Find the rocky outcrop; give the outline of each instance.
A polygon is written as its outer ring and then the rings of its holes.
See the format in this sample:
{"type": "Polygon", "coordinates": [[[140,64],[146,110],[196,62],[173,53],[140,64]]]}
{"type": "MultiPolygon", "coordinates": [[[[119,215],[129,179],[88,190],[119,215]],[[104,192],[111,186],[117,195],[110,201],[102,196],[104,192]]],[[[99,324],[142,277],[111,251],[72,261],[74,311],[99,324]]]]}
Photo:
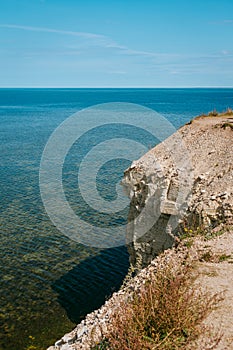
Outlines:
{"type": "MultiPolygon", "coordinates": [[[[216,230],[217,226],[228,224],[232,224],[233,212],[233,132],[231,126],[233,116],[226,114],[213,117],[197,118],[192,122],[184,126],[168,139],[154,148],[140,159],[134,162],[125,173],[123,183],[131,200],[127,238],[132,264],[143,266],[151,264],[145,268],[123,289],[116,293],[99,309],[90,314],[70,333],[61,338],[50,350],[90,349],[96,343],[101,340],[111,317],[112,312],[117,309],[122,299],[129,298],[132,291],[137,290],[149,275],[156,272],[156,267],[160,260],[160,256],[152,259],[165,249],[170,248],[179,237],[179,233],[188,228],[207,228],[216,230]]],[[[178,250],[167,250],[164,262],[175,253],[179,260],[179,256],[186,253],[178,250]]]]}
{"type": "Polygon", "coordinates": [[[197,118],[180,129],[176,133],[153,149],[132,165],[125,173],[123,182],[131,199],[127,237],[131,260],[131,264],[136,264],[142,267],[148,265],[153,258],[165,249],[171,247],[176,239],[186,226],[196,229],[207,228],[212,229],[221,223],[231,222],[233,214],[233,134],[231,126],[232,116],[224,114],[212,118],[208,117],[197,118]]]}

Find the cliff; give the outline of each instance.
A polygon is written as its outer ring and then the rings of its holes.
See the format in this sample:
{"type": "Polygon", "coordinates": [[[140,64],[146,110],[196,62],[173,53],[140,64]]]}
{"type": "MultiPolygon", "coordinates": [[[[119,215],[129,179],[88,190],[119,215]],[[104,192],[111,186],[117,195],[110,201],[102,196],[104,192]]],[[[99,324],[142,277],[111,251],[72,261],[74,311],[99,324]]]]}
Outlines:
{"type": "Polygon", "coordinates": [[[132,265],[137,263],[143,267],[149,264],[152,259],[162,251],[172,246],[178,236],[186,227],[212,229],[223,223],[231,222],[233,211],[233,126],[233,118],[231,114],[226,113],[215,117],[199,117],[184,126],[169,138],[157,146],[137,161],[125,172],[124,182],[131,199],[127,237],[132,265]]]}
{"type": "MultiPolygon", "coordinates": [[[[233,115],[230,110],[226,113],[212,117],[208,116],[199,117],[179,129],[176,133],[135,162],[125,172],[123,183],[131,200],[129,215],[129,222],[127,234],[127,243],[129,248],[131,263],[140,267],[150,265],[141,271],[130,283],[126,288],[113,295],[111,299],[107,301],[103,307],[90,314],[71,332],[58,341],[48,350],[91,349],[90,342],[98,342],[102,337],[113,312],[118,306],[122,298],[128,298],[130,293],[141,285],[150,271],[156,272],[156,267],[160,257],[153,260],[159,253],[178,244],[180,235],[188,231],[205,230],[205,234],[212,234],[232,225],[233,210],[233,115]]],[[[175,249],[167,251],[167,255],[176,254],[175,249]]],[[[229,241],[233,235],[231,230],[229,241]]],[[[205,243],[201,249],[205,249],[205,243]]]]}

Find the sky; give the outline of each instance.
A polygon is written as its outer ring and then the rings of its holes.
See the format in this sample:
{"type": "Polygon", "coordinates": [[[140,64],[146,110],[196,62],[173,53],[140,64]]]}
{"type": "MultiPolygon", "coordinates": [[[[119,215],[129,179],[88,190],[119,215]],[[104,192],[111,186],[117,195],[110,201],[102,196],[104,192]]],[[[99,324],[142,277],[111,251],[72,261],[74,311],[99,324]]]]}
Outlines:
{"type": "Polygon", "coordinates": [[[0,0],[0,87],[233,87],[233,0],[227,0],[130,0],[0,0]]]}

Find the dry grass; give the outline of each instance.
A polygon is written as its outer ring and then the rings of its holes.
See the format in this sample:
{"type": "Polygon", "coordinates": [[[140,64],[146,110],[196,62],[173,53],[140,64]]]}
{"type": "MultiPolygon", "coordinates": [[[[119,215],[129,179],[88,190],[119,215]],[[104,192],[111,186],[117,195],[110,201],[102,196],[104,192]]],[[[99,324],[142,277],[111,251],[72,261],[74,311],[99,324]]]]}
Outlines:
{"type": "Polygon", "coordinates": [[[194,120],[203,119],[201,118],[216,117],[224,117],[233,116],[233,110],[231,108],[227,108],[227,110],[220,113],[215,109],[212,111],[211,111],[207,114],[202,114],[196,117],[194,120]]]}
{"type": "Polygon", "coordinates": [[[162,259],[155,274],[142,285],[141,289],[133,294],[130,300],[121,303],[120,307],[113,316],[104,344],[94,348],[99,349],[132,350],[154,349],[165,350],[174,350],[191,349],[195,348],[195,340],[200,339],[201,334],[205,333],[205,339],[208,338],[208,344],[202,343],[202,350],[209,349],[214,349],[219,342],[221,338],[216,331],[206,328],[204,332],[202,322],[217,305],[220,299],[218,295],[211,295],[196,286],[197,271],[193,268],[193,261],[186,254],[185,258],[167,261],[162,259]]]}

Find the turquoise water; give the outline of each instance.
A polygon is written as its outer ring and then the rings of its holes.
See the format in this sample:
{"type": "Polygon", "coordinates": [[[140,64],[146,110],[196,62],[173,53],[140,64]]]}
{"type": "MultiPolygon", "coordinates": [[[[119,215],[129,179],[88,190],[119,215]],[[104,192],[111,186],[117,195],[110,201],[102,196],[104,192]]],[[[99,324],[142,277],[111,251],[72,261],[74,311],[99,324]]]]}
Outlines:
{"type": "MultiPolygon", "coordinates": [[[[102,250],[82,245],[67,238],[51,223],[41,201],[39,186],[39,167],[43,150],[49,137],[56,127],[73,113],[96,104],[110,102],[128,102],[135,103],[151,108],[164,115],[177,128],[195,116],[215,109],[222,111],[229,107],[233,108],[233,89],[0,89],[0,153],[1,157],[0,170],[0,227],[1,233],[0,262],[1,266],[0,275],[1,280],[0,301],[0,349],[26,349],[33,345],[38,349],[44,349],[69,330],[89,312],[98,307],[119,287],[127,271],[128,265],[128,254],[124,246],[102,250]]],[[[67,156],[63,171],[64,188],[67,198],[76,212],[88,221],[100,226],[110,226],[125,223],[127,219],[127,209],[116,215],[105,215],[91,210],[82,199],[77,189],[77,152],[82,158],[93,145],[89,136],[81,145],[76,145],[67,156]]],[[[125,160],[117,160],[106,163],[98,173],[97,186],[102,197],[110,201],[115,199],[114,185],[130,163],[125,160]]],[[[135,138],[142,141],[150,149],[153,140],[135,132],[135,138]]],[[[119,136],[119,130],[113,128],[109,137],[119,136]]],[[[98,141],[102,136],[97,134],[92,136],[98,141]]],[[[124,130],[124,138],[130,131],[124,130]]]]}

